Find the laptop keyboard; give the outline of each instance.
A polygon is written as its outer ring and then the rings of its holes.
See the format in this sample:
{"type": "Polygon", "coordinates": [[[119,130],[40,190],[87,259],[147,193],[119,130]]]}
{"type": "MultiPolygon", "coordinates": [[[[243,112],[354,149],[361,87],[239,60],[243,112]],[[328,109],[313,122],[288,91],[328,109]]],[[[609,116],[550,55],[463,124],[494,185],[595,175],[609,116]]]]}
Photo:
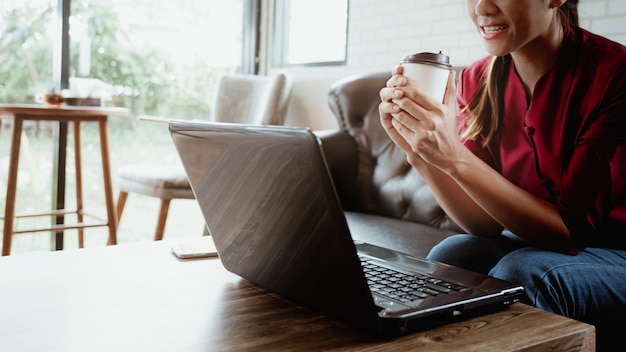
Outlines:
{"type": "Polygon", "coordinates": [[[470,288],[450,283],[430,276],[419,274],[408,274],[381,266],[366,257],[360,256],[362,267],[369,285],[371,292],[398,301],[406,303],[439,295],[465,291],[470,288]]]}

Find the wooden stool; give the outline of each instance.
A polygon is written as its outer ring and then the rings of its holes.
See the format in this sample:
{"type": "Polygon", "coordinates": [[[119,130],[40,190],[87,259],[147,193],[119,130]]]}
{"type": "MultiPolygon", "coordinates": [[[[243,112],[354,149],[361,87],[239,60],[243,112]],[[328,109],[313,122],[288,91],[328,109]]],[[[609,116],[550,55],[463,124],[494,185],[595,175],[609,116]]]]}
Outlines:
{"type": "Polygon", "coordinates": [[[14,118],[7,186],[4,220],[2,256],[10,255],[13,234],[40,232],[56,232],[56,249],[63,249],[63,231],[69,229],[78,229],[80,248],[84,247],[83,228],[106,226],[109,232],[107,244],[113,245],[117,243],[116,233],[117,223],[112,187],[109,153],[109,140],[107,116],[112,115],[125,116],[129,115],[128,109],[118,108],[90,107],[50,107],[42,105],[22,105],[0,104],[0,112],[12,113],[14,118]],[[23,123],[25,120],[44,121],[54,121],[59,122],[59,135],[57,139],[57,161],[55,179],[53,185],[58,192],[57,209],[49,212],[28,213],[16,214],[15,209],[17,190],[17,180],[23,123]],[[107,211],[107,216],[104,220],[85,212],[83,208],[82,180],[81,139],[81,122],[97,122],[99,130],[105,199],[107,211]],[[76,210],[64,210],[66,140],[67,136],[67,125],[70,121],[73,125],[76,178],[76,210]],[[39,217],[42,216],[56,216],[56,225],[44,228],[35,228],[19,230],[14,229],[15,219],[25,217],[39,217]],[[76,214],[78,223],[66,225],[64,216],[70,214],[76,214]],[[95,222],[84,222],[85,216],[95,218],[95,222]]]}

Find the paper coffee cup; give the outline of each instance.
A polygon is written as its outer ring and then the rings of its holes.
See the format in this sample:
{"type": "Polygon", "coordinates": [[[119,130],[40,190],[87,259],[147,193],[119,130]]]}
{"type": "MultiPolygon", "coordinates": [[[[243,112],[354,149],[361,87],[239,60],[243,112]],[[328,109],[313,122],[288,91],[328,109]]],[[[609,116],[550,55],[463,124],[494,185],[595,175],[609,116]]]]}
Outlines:
{"type": "Polygon", "coordinates": [[[449,62],[449,57],[440,52],[434,53],[424,52],[405,56],[400,63],[403,68],[403,75],[408,78],[408,83],[426,92],[438,101],[443,102],[448,79],[452,67],[449,62]]]}

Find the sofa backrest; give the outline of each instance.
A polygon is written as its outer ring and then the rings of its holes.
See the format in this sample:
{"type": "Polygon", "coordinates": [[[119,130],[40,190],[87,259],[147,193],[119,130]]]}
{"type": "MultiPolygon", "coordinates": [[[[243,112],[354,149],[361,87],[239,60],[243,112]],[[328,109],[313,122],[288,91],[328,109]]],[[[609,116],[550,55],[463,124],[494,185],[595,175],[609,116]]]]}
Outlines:
{"type": "Polygon", "coordinates": [[[384,130],[380,122],[378,107],[380,101],[379,92],[385,85],[391,74],[386,72],[369,74],[349,77],[334,83],[331,87],[328,99],[330,107],[338,120],[339,128],[352,136],[357,144],[358,152],[358,170],[355,188],[350,201],[344,204],[345,210],[361,212],[417,222],[439,228],[461,231],[459,227],[448,217],[438,204],[430,189],[421,176],[409,165],[403,152],[393,143],[384,130]]]}

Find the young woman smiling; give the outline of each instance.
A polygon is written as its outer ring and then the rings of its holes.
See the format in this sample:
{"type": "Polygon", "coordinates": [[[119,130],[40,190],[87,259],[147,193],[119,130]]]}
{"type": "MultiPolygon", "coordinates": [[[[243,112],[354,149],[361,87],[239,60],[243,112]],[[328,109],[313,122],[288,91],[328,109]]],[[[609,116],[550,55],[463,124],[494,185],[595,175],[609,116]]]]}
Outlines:
{"type": "Polygon", "coordinates": [[[425,178],[443,208],[468,234],[452,236],[433,248],[428,257],[525,285],[530,302],[540,308],[596,325],[599,351],[617,341],[619,327],[613,320],[626,316],[626,47],[580,28],[578,24],[578,0],[467,0],[467,9],[489,55],[464,69],[457,80],[451,71],[444,100],[441,104],[408,84],[400,66],[394,68],[392,77],[381,91],[380,115],[382,124],[391,138],[406,154],[408,162],[425,178]]]}

